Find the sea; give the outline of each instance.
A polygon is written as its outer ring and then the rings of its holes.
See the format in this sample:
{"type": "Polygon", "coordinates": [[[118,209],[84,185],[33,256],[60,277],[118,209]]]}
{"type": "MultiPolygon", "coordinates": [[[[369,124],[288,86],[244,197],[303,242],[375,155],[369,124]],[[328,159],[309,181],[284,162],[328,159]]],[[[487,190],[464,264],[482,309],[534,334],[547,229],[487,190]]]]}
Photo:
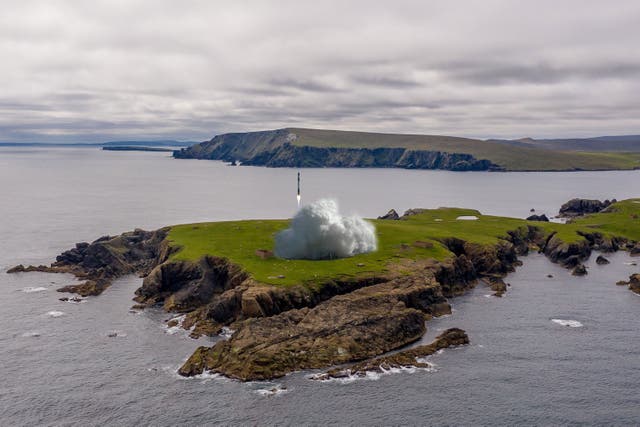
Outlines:
{"type": "MultiPolygon", "coordinates": [[[[179,328],[167,328],[166,321],[174,316],[157,309],[131,311],[133,294],[143,279],[132,275],[119,279],[104,294],[77,302],[62,302],[56,288],[76,282],[72,276],[40,273],[4,274],[15,264],[47,264],[76,243],[139,228],[152,229],[171,224],[238,219],[291,217],[296,211],[297,170],[234,166],[215,161],[171,159],[170,153],[102,151],[94,148],[60,147],[0,147],[0,426],[68,426],[341,425],[359,426],[416,425],[453,426],[498,425],[640,425],[640,296],[615,283],[640,270],[627,253],[606,254],[612,264],[599,266],[591,256],[588,276],[576,277],[536,253],[522,258],[524,264],[505,279],[511,285],[503,298],[496,298],[482,283],[463,296],[452,299],[453,314],[427,322],[426,344],[446,328],[457,327],[467,330],[472,344],[442,351],[428,358],[430,368],[393,370],[365,377],[318,382],[311,377],[319,371],[296,372],[274,381],[244,383],[209,374],[185,380],[175,372],[197,346],[211,345],[225,336],[194,340],[179,328]]],[[[470,207],[487,214],[524,217],[534,212],[555,216],[561,204],[574,197],[601,199],[640,197],[640,171],[525,173],[456,172],[388,169],[302,169],[301,174],[302,202],[333,197],[344,213],[376,218],[393,208],[400,213],[409,208],[470,207]]]]}

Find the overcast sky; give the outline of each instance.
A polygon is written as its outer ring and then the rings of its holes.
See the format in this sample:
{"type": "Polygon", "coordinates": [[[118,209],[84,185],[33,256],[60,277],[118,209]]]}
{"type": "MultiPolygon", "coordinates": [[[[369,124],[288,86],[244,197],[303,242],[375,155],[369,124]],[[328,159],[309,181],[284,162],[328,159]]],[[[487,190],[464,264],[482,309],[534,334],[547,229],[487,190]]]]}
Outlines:
{"type": "Polygon", "coordinates": [[[220,132],[258,130],[290,126],[480,137],[538,137],[640,134],[640,1],[397,1],[131,1],[27,1],[3,2],[0,17],[0,141],[98,141],[123,138],[205,140],[220,132]]]}

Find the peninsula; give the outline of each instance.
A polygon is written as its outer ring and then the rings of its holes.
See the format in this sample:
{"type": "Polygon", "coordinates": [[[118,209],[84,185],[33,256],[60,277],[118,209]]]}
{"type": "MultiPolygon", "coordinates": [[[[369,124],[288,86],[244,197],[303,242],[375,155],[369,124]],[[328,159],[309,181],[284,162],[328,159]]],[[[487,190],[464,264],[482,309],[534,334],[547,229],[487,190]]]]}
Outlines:
{"type": "Polygon", "coordinates": [[[439,169],[457,171],[558,171],[640,169],[640,136],[566,140],[481,140],[448,136],[376,133],[296,128],[274,130],[216,135],[212,140],[174,151],[174,157],[180,159],[199,159],[220,160],[237,164],[273,167],[367,167],[419,169],[439,169]]]}
{"type": "MultiPolygon", "coordinates": [[[[191,331],[192,336],[219,334],[226,327],[232,330],[231,338],[218,340],[212,347],[199,347],[178,371],[187,377],[209,371],[242,380],[261,380],[279,377],[295,370],[329,368],[336,365],[360,362],[346,371],[357,373],[400,364],[418,364],[417,359],[439,349],[468,343],[471,338],[458,328],[446,331],[431,344],[412,348],[390,356],[385,354],[418,341],[426,332],[425,320],[452,312],[448,300],[483,282],[499,297],[509,289],[503,278],[520,263],[518,257],[534,249],[579,275],[588,274],[583,262],[595,250],[605,253],[622,249],[640,255],[640,198],[609,203],[575,200],[566,205],[573,217],[567,224],[483,215],[476,210],[455,208],[413,209],[400,216],[394,212],[374,221],[378,240],[378,251],[340,259],[322,260],[288,260],[272,256],[274,234],[288,226],[288,220],[254,220],[176,225],[153,231],[136,230],[117,236],[104,236],[91,243],[82,243],[58,256],[51,266],[16,266],[9,273],[36,271],[73,273],[83,282],[59,290],[84,295],[100,295],[116,278],[133,272],[144,276],[143,284],[136,292],[134,309],[158,307],[181,316],[171,322],[191,331]],[[589,214],[598,206],[605,206],[601,211],[589,214]]],[[[640,277],[632,276],[627,284],[631,290],[640,294],[640,277]]],[[[345,369],[332,369],[318,379],[344,375],[345,369]]]]}

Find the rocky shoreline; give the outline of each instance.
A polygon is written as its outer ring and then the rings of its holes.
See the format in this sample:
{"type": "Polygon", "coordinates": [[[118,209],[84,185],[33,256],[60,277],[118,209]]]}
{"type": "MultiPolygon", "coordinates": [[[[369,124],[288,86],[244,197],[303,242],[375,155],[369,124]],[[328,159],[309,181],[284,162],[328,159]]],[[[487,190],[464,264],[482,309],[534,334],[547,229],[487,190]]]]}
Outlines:
{"type": "MultiPolygon", "coordinates": [[[[395,269],[392,265],[386,273],[317,283],[312,286],[275,286],[257,282],[246,271],[224,258],[208,255],[195,261],[175,260],[170,257],[177,249],[167,238],[169,228],[152,231],[135,230],[115,237],[105,236],[91,243],[80,243],[74,248],[61,254],[51,266],[16,266],[9,273],[36,271],[74,274],[82,283],[57,290],[82,295],[98,295],[118,277],[134,273],[144,277],[142,285],[135,293],[136,309],[160,305],[167,312],[186,314],[182,326],[194,336],[218,334],[224,326],[235,330],[230,338],[216,343],[213,347],[199,347],[178,371],[181,375],[190,376],[210,371],[245,381],[270,379],[303,369],[317,369],[365,360],[351,369],[350,375],[397,364],[428,353],[427,349],[412,349],[390,356],[381,356],[419,340],[426,332],[425,320],[452,312],[447,298],[463,294],[482,280],[500,297],[509,287],[502,279],[520,263],[517,257],[535,249],[551,261],[573,270],[574,274],[586,274],[583,264],[593,250],[610,252],[622,249],[634,252],[639,244],[621,237],[608,237],[597,231],[580,233],[583,239],[566,243],[557,232],[549,232],[531,222],[510,232],[493,245],[478,244],[457,238],[445,238],[440,241],[453,255],[445,260],[422,259],[404,260],[395,269]]],[[[429,348],[437,349],[449,342],[459,345],[469,342],[464,331],[459,331],[429,348]]],[[[397,221],[420,212],[412,209],[403,216],[389,214],[389,221],[397,221]]],[[[640,294],[640,281],[632,275],[628,287],[640,294]]],[[[328,377],[340,375],[337,371],[329,371],[328,377]]]]}

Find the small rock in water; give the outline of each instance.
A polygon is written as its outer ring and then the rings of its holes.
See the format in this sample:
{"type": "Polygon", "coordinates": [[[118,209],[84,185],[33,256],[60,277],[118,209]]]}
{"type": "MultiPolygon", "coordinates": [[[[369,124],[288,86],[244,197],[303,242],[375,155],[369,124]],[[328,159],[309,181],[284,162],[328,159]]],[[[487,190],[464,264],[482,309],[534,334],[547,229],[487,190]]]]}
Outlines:
{"type": "Polygon", "coordinates": [[[547,277],[548,278],[552,278],[555,277],[551,274],[548,274],[547,277]]]}
{"type": "Polygon", "coordinates": [[[610,263],[610,261],[606,258],[601,255],[599,255],[596,260],[596,263],[599,265],[605,265],[610,263]]]}
{"type": "Polygon", "coordinates": [[[572,272],[572,275],[577,276],[583,276],[588,274],[586,267],[582,264],[579,264],[575,266],[572,272]]]}

